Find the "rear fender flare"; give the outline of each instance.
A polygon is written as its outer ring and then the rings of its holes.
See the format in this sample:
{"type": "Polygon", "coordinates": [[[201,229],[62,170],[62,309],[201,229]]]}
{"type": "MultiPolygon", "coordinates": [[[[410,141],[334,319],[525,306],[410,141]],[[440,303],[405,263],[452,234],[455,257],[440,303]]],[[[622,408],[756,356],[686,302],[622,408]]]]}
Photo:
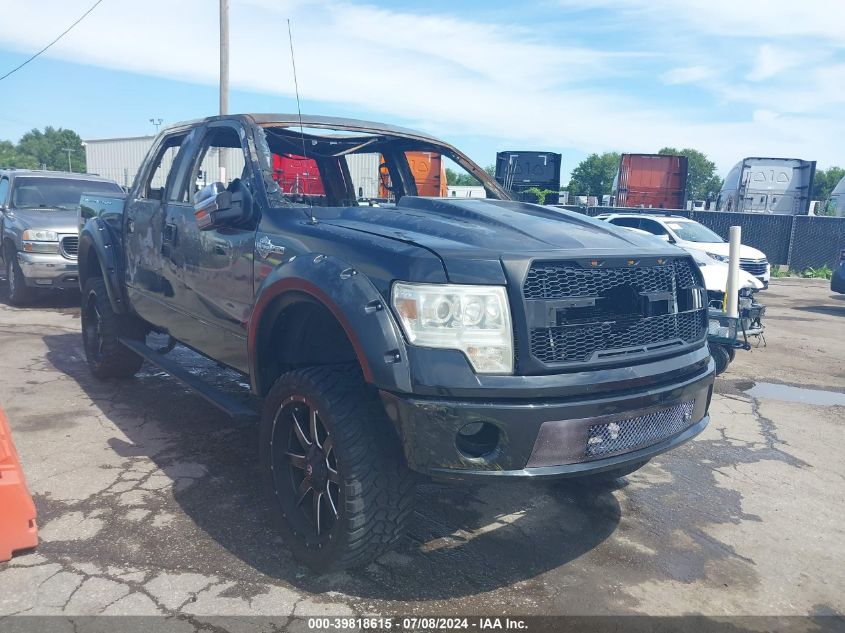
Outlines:
{"type": "Polygon", "coordinates": [[[109,299],[113,309],[117,314],[126,313],[126,303],[124,294],[121,287],[119,271],[119,264],[122,251],[118,242],[114,237],[106,222],[99,218],[92,218],[84,226],[80,233],[80,238],[78,256],[78,264],[80,287],[83,289],[89,275],[91,257],[96,258],[105,283],[109,299]]]}
{"type": "Polygon", "coordinates": [[[291,259],[275,268],[263,281],[257,292],[256,302],[248,324],[248,359],[253,393],[265,395],[271,386],[262,383],[258,351],[269,338],[274,323],[286,301],[293,294],[306,295],[329,310],[344,330],[354,350],[367,382],[379,388],[406,393],[411,392],[410,371],[404,339],[385,299],[369,279],[349,264],[336,257],[311,253],[291,259]]]}

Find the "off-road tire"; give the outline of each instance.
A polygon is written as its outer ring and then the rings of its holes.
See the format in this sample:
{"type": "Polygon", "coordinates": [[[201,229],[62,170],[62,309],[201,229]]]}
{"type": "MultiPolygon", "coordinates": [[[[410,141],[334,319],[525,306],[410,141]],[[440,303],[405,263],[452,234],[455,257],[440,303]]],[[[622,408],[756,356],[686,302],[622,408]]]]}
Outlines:
{"type": "MultiPolygon", "coordinates": [[[[364,566],[393,546],[402,534],[411,514],[416,488],[416,477],[406,466],[400,443],[374,389],[366,385],[357,365],[311,367],[292,371],[279,377],[266,398],[259,433],[260,466],[264,491],[273,522],[296,558],[318,572],[364,566]],[[320,535],[306,523],[305,509],[296,503],[299,489],[295,490],[294,467],[287,453],[294,424],[286,408],[305,401],[318,413],[321,427],[331,436],[336,470],[331,471],[338,483],[324,485],[327,491],[333,484],[338,495],[336,506],[337,515],[326,532],[320,535]]],[[[311,502],[316,494],[316,486],[311,492],[311,502]]]]}
{"type": "Polygon", "coordinates": [[[721,375],[728,367],[732,359],[728,350],[725,346],[718,344],[710,344],[709,347],[710,352],[715,362],[716,368],[716,376],[721,375]]]}
{"type": "Polygon", "coordinates": [[[90,370],[94,376],[101,379],[133,377],[143,364],[143,358],[120,343],[118,337],[123,336],[140,339],[143,335],[142,328],[129,317],[116,314],[113,310],[107,292],[104,280],[100,277],[90,277],[82,293],[81,314],[83,340],[86,357],[90,370]]]}
{"type": "Polygon", "coordinates": [[[7,278],[9,303],[15,306],[22,306],[32,302],[34,293],[32,289],[26,285],[26,279],[17,260],[17,253],[10,249],[6,254],[6,272],[7,278]]]}

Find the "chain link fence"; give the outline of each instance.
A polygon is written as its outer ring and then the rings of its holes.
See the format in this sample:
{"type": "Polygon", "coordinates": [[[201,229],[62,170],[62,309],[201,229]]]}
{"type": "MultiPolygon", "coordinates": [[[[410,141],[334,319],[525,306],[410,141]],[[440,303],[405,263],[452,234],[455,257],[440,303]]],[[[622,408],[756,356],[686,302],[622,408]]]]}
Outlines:
{"type": "MultiPolygon", "coordinates": [[[[727,240],[730,226],[740,226],[742,230],[742,242],[765,253],[770,263],[777,265],[786,265],[791,269],[799,271],[826,265],[832,268],[838,264],[841,252],[845,247],[845,217],[810,216],[704,211],[672,210],[671,214],[692,219],[709,228],[727,240]]],[[[659,213],[659,210],[638,208],[604,207],[584,207],[568,205],[559,207],[593,216],[605,213],[659,213]]]]}

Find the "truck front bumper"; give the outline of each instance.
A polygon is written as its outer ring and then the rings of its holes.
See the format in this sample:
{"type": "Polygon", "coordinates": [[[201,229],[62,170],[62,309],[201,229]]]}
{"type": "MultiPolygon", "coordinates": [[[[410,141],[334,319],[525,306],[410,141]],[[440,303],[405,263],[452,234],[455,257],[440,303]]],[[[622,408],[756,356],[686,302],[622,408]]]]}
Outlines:
{"type": "Polygon", "coordinates": [[[708,412],[714,377],[711,360],[703,372],[677,383],[656,388],[631,389],[623,393],[552,400],[441,400],[434,398],[418,398],[381,391],[386,411],[398,429],[409,465],[412,469],[439,478],[548,478],[574,476],[600,472],[647,459],[678,446],[701,432],[709,422],[708,412]]]}
{"type": "Polygon", "coordinates": [[[21,269],[26,281],[27,286],[32,287],[70,289],[79,287],[78,266],[76,260],[70,260],[59,254],[42,254],[19,252],[17,256],[21,269]]]}

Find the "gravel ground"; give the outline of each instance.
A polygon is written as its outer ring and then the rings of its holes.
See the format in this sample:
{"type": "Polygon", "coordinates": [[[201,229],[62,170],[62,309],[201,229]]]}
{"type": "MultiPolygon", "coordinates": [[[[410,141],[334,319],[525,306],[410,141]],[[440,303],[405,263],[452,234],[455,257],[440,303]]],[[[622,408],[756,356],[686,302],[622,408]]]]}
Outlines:
{"type": "MultiPolygon", "coordinates": [[[[256,489],[255,430],[237,426],[184,387],[148,365],[135,380],[101,383],[89,375],[82,353],[77,297],[49,294],[27,309],[12,308],[0,297],[0,402],[8,415],[39,514],[41,543],[37,550],[0,565],[0,617],[13,614],[168,614],[189,631],[216,615],[288,617],[323,614],[570,614],[841,615],[845,610],[845,548],[841,514],[845,501],[845,407],[823,404],[825,392],[845,393],[845,296],[833,295],[823,281],[776,279],[760,299],[768,305],[767,346],[743,352],[717,384],[710,426],[701,436],[609,488],[589,488],[574,483],[455,486],[430,483],[421,486],[413,526],[398,548],[363,570],[316,576],[295,562],[272,530],[256,489]],[[776,388],[754,398],[746,391],[762,382],[801,387],[802,402],[776,388]]],[[[180,358],[226,389],[238,389],[239,377],[179,349],[180,358]]]]}

